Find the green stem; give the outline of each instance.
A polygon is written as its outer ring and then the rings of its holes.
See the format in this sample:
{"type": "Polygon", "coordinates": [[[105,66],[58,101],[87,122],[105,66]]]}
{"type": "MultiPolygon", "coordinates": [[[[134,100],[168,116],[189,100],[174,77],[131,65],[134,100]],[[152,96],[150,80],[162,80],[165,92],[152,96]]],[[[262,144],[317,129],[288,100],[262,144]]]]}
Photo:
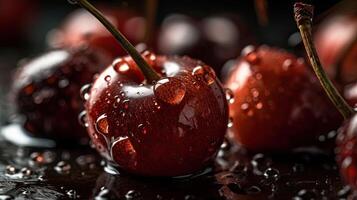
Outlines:
{"type": "Polygon", "coordinates": [[[320,82],[328,96],[333,103],[343,116],[346,119],[350,118],[355,112],[347,103],[334,86],[331,81],[326,74],[321,64],[315,48],[314,44],[312,40],[312,36],[311,32],[312,28],[313,6],[301,3],[295,3],[294,7],[295,17],[296,22],[298,27],[307,53],[311,64],[320,82]]]}
{"type": "Polygon", "coordinates": [[[138,66],[142,72],[149,83],[152,83],[160,79],[160,77],[147,63],[140,54],[130,42],[104,17],[102,13],[86,0],[78,0],[74,2],[77,3],[82,7],[84,8],[93,15],[110,31],[120,44],[127,52],[132,58],[138,66]]]}

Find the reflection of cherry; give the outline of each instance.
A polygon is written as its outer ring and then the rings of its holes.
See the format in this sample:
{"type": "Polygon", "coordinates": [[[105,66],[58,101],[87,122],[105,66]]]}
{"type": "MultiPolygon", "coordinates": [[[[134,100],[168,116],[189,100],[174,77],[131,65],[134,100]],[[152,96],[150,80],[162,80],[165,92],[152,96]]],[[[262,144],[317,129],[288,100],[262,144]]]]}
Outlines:
{"type": "MultiPolygon", "coordinates": [[[[117,44],[116,41],[112,36],[96,19],[83,9],[79,9],[70,14],[63,23],[59,30],[55,31],[53,35],[51,35],[49,42],[51,46],[58,47],[71,47],[85,44],[94,48],[98,48],[103,50],[114,58],[118,56],[126,55],[126,51],[117,44]]],[[[121,8],[101,6],[101,9],[107,18],[122,32],[123,32],[132,43],[136,44],[143,41],[145,32],[145,19],[133,11],[121,8]]]]}
{"type": "Polygon", "coordinates": [[[160,53],[174,55],[186,55],[204,60],[208,64],[214,68],[217,73],[219,73],[224,63],[228,60],[235,57],[241,50],[244,46],[252,42],[253,40],[244,25],[237,16],[231,15],[215,15],[204,18],[198,21],[188,16],[176,14],[174,14],[167,17],[163,22],[158,38],[158,52],[160,53]]]}
{"type": "Polygon", "coordinates": [[[228,121],[228,108],[224,92],[212,69],[200,61],[185,57],[156,56],[155,54],[147,52],[141,55],[134,48],[107,20],[103,19],[100,13],[85,0],[78,0],[79,4],[87,9],[99,19],[113,34],[125,48],[131,56],[121,57],[117,59],[102,73],[98,77],[91,88],[86,106],[89,134],[98,151],[114,165],[131,173],[148,176],[176,176],[187,175],[197,171],[211,162],[223,141],[228,121]]]}
{"type": "Polygon", "coordinates": [[[357,81],[357,70],[356,66],[357,62],[356,60],[357,56],[357,15],[353,14],[343,14],[327,18],[320,26],[315,35],[316,47],[320,57],[322,65],[324,66],[328,74],[337,79],[344,84],[354,82],[352,81],[357,81]]]}
{"type": "Polygon", "coordinates": [[[26,62],[19,70],[14,78],[13,87],[11,93],[16,105],[18,114],[25,117],[24,128],[36,137],[46,137],[58,139],[77,139],[85,136],[85,129],[78,124],[78,114],[83,108],[79,93],[81,86],[92,81],[93,75],[99,71],[99,67],[106,63],[108,59],[99,56],[97,52],[94,52],[88,49],[83,49],[79,50],[52,50],[26,62]]]}
{"type": "Polygon", "coordinates": [[[236,64],[227,80],[226,85],[231,90],[234,97],[231,101],[230,108],[230,115],[233,121],[232,131],[237,141],[250,150],[260,151],[289,149],[293,147],[311,145],[320,134],[324,134],[337,128],[342,119],[322,90],[316,79],[312,76],[304,62],[293,55],[278,49],[262,46],[256,49],[249,46],[243,50],[243,55],[236,64]]]}

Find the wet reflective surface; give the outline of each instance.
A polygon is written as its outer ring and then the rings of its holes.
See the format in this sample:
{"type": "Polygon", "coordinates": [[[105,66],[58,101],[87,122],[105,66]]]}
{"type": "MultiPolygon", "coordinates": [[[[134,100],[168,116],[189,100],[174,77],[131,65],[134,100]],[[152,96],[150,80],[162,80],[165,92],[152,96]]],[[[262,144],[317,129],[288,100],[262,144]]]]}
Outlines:
{"type": "Polygon", "coordinates": [[[166,179],[142,178],[126,174],[116,175],[111,175],[103,171],[104,161],[94,150],[84,146],[76,146],[76,148],[60,148],[55,149],[41,148],[27,148],[14,146],[0,139],[0,199],[143,199],[265,199],[269,198],[282,199],[326,199],[345,198],[353,193],[350,188],[343,186],[339,177],[337,168],[331,156],[312,152],[297,151],[291,155],[277,155],[273,156],[262,154],[247,154],[245,150],[225,142],[222,146],[217,158],[214,163],[199,176],[185,179],[166,179]]]}

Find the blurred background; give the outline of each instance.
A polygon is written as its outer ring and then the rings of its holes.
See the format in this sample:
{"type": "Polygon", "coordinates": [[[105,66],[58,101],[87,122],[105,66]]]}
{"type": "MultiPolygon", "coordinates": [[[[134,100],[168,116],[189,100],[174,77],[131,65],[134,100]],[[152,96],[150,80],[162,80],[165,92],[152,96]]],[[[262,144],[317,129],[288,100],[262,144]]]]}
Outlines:
{"type": "MultiPolygon", "coordinates": [[[[152,49],[159,53],[178,54],[190,54],[201,59],[211,65],[215,65],[214,69],[220,70],[227,60],[238,57],[242,48],[248,44],[265,44],[285,48],[301,55],[299,44],[299,37],[293,15],[293,5],[295,1],[276,1],[270,0],[266,1],[236,0],[213,0],[207,1],[199,0],[191,1],[187,0],[173,1],[158,1],[132,0],[128,1],[116,0],[92,0],[98,7],[107,9],[120,7],[124,10],[130,10],[134,16],[139,16],[150,20],[149,33],[150,39],[146,41],[152,49]],[[180,49],[180,45],[185,47],[185,43],[198,38],[203,45],[186,50],[180,49]],[[214,42],[225,44],[224,48],[216,47],[214,42]],[[170,24],[180,22],[175,28],[170,29],[170,24]],[[229,31],[232,24],[237,27],[234,31],[229,31]],[[215,56],[221,57],[217,60],[208,60],[215,56]],[[155,6],[150,8],[150,3],[158,5],[155,12],[155,6]],[[230,18],[229,22],[222,20],[226,17],[230,18]],[[185,22],[191,25],[186,27],[185,22]],[[154,14],[149,14],[151,9],[154,14]],[[172,34],[174,39],[169,39],[172,34]],[[220,18],[212,18],[217,15],[220,18]]],[[[0,95],[1,105],[0,116],[3,120],[6,112],[5,95],[8,91],[11,78],[14,70],[24,58],[33,57],[47,50],[56,47],[58,33],[57,29],[61,29],[68,15],[78,8],[78,6],[69,4],[66,0],[0,0],[0,95]]],[[[338,8],[341,1],[335,0],[304,1],[315,5],[315,21],[317,25],[338,8]]],[[[80,25],[73,28],[86,28],[85,22],[80,25]]],[[[354,0],[342,2],[354,2],[354,0]]]]}

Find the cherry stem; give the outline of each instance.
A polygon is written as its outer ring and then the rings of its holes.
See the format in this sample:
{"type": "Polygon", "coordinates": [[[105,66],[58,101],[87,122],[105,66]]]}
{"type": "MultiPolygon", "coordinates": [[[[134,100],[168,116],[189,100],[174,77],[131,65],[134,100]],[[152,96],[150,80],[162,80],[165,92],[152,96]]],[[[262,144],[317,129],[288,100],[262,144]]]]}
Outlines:
{"type": "Polygon", "coordinates": [[[149,83],[152,83],[160,79],[160,77],[148,64],[141,55],[135,48],[125,37],[125,36],[120,33],[103,15],[103,14],[90,3],[86,0],[76,0],[75,3],[77,3],[93,15],[110,31],[120,44],[127,52],[132,58],[140,69],[149,83]]]}
{"type": "Polygon", "coordinates": [[[335,78],[339,81],[341,81],[342,77],[343,63],[346,58],[348,55],[352,50],[357,43],[357,31],[355,31],[355,32],[350,42],[349,42],[345,45],[337,56],[336,60],[333,67],[336,69],[335,76],[335,78]]]}
{"type": "Polygon", "coordinates": [[[328,77],[323,68],[321,64],[314,45],[312,38],[312,26],[313,10],[313,6],[311,5],[300,3],[295,3],[294,6],[295,20],[300,31],[301,36],[307,53],[311,64],[315,73],[328,96],[342,115],[346,119],[350,118],[355,112],[347,103],[334,86],[331,81],[328,77]]]}

